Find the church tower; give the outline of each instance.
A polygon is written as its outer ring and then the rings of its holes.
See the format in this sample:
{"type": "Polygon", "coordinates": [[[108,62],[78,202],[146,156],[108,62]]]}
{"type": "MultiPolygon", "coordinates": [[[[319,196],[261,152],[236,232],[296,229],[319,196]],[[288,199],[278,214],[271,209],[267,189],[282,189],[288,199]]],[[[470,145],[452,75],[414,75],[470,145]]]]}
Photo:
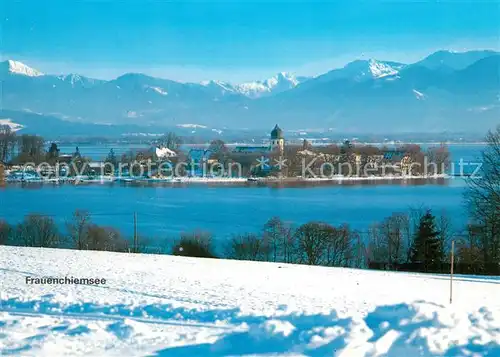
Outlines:
{"type": "Polygon", "coordinates": [[[274,128],[271,133],[271,140],[270,145],[271,150],[279,150],[280,153],[283,153],[284,149],[284,138],[282,129],[276,124],[274,128]]]}

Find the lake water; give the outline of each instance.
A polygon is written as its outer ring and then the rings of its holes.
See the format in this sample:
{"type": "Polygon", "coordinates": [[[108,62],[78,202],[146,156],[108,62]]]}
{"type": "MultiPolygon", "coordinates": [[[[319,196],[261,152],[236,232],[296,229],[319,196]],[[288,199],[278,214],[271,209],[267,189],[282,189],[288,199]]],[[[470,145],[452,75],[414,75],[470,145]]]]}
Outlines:
{"type": "Polygon", "coordinates": [[[58,147],[61,154],[73,154],[76,150],[77,146],[82,156],[87,157],[95,161],[105,160],[109,153],[112,148],[115,154],[119,158],[123,154],[128,152],[132,150],[135,151],[140,150],[147,149],[151,146],[144,144],[102,144],[98,145],[92,144],[77,144],[73,145],[61,145],[58,147]]]}
{"type": "Polygon", "coordinates": [[[457,226],[463,224],[465,217],[462,195],[465,185],[463,179],[450,179],[446,184],[406,185],[402,184],[372,185],[345,185],[297,188],[243,187],[221,186],[190,186],[186,187],[166,186],[149,186],[141,187],[119,184],[96,184],[84,186],[62,185],[30,185],[26,186],[10,185],[0,190],[0,217],[12,222],[20,221],[24,215],[35,212],[51,215],[62,225],[76,209],[84,209],[91,212],[96,223],[114,226],[131,236],[133,230],[133,213],[137,212],[139,230],[141,234],[158,238],[196,229],[207,230],[222,238],[238,232],[257,232],[270,217],[278,216],[297,225],[314,219],[335,224],[348,223],[355,228],[366,230],[370,224],[395,212],[407,212],[410,206],[414,207],[425,206],[438,212],[445,210],[457,226]]]}
{"type": "MultiPolygon", "coordinates": [[[[395,212],[407,212],[410,207],[429,207],[437,213],[444,210],[451,218],[457,228],[462,228],[466,220],[466,212],[463,203],[464,181],[460,178],[418,185],[401,182],[373,185],[359,184],[293,188],[289,187],[284,188],[198,185],[183,187],[164,185],[137,186],[121,184],[95,184],[83,186],[64,185],[10,185],[0,189],[0,217],[14,223],[20,221],[28,213],[50,214],[62,227],[76,209],[84,209],[91,212],[96,223],[118,227],[124,234],[133,235],[133,214],[137,211],[139,234],[160,239],[196,229],[210,231],[221,239],[235,233],[258,232],[269,218],[276,216],[298,225],[313,220],[323,221],[335,224],[347,223],[360,230],[365,230],[375,221],[379,221],[395,212]]],[[[474,161],[479,155],[482,146],[458,146],[451,146],[452,160],[474,161]]],[[[79,148],[83,155],[98,154],[83,146],[79,148]]],[[[98,152],[104,154],[110,149],[106,148],[98,152]]]]}

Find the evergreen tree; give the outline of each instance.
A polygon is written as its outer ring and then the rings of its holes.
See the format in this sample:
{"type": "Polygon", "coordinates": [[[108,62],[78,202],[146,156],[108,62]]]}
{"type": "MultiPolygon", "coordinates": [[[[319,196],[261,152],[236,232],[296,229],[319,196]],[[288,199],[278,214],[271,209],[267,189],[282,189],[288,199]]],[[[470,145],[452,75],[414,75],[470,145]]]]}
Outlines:
{"type": "Polygon", "coordinates": [[[117,160],[116,156],[114,152],[114,149],[110,149],[110,150],[105,160],[105,162],[110,163],[113,165],[116,165],[118,162],[118,158],[117,160]]]}
{"type": "Polygon", "coordinates": [[[118,164],[118,160],[114,152],[114,149],[111,148],[105,160],[104,173],[107,174],[113,173],[116,169],[116,167],[118,164]]]}
{"type": "Polygon", "coordinates": [[[52,143],[48,151],[47,158],[50,160],[55,160],[58,158],[60,150],[59,150],[57,145],[56,143],[52,143]]]}
{"type": "Polygon", "coordinates": [[[351,175],[352,173],[351,168],[354,163],[353,146],[350,142],[351,141],[346,140],[340,149],[340,163],[343,164],[350,164],[348,165],[343,165],[339,167],[340,171],[339,173],[343,175],[351,175]]]}
{"type": "Polygon", "coordinates": [[[443,261],[444,259],[444,251],[443,242],[440,241],[439,237],[439,233],[436,228],[435,218],[429,209],[424,216],[421,217],[417,231],[414,237],[410,253],[410,261],[413,263],[421,264],[423,271],[436,270],[443,261]]]}
{"type": "Polygon", "coordinates": [[[90,170],[88,164],[89,160],[81,155],[81,154],[79,149],[77,145],[75,152],[73,153],[71,162],[70,171],[71,175],[83,175],[88,174],[90,170]]]}
{"type": "Polygon", "coordinates": [[[81,154],[80,153],[79,148],[77,145],[75,152],[73,154],[73,159],[81,158],[81,154]]]}

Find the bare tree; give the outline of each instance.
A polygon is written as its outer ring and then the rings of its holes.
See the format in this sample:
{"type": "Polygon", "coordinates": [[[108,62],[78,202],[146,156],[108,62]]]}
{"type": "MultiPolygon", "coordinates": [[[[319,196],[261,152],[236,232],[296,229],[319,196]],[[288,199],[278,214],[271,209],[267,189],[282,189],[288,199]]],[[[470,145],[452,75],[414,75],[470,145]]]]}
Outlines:
{"type": "Polygon", "coordinates": [[[296,233],[300,255],[299,263],[304,263],[310,265],[320,265],[322,264],[328,237],[331,232],[332,227],[326,223],[318,222],[312,222],[301,225],[297,230],[296,233]]]}
{"type": "Polygon", "coordinates": [[[0,161],[5,162],[13,157],[14,153],[14,149],[17,141],[16,137],[16,133],[7,125],[0,125],[0,161]]]}
{"type": "Polygon", "coordinates": [[[380,223],[374,223],[369,227],[368,234],[368,255],[369,265],[373,263],[377,263],[378,264],[387,262],[388,258],[388,251],[385,240],[381,234],[380,223]]]}
{"type": "Polygon", "coordinates": [[[11,231],[11,227],[6,221],[2,220],[0,220],[0,245],[6,245],[8,242],[11,231]]]}
{"type": "Polygon", "coordinates": [[[482,164],[481,171],[479,176],[472,176],[468,181],[468,189],[465,195],[466,200],[468,204],[470,217],[473,225],[469,231],[472,240],[478,239],[477,242],[481,251],[484,264],[493,266],[496,263],[498,269],[498,263],[500,260],[500,166],[500,126],[498,126],[495,131],[490,131],[486,138],[488,145],[486,149],[482,151],[482,164]]]}
{"type": "Polygon", "coordinates": [[[128,251],[128,242],[122,237],[120,232],[114,228],[110,227],[102,227],[94,224],[90,224],[87,229],[87,235],[85,245],[85,249],[91,250],[110,251],[124,252],[128,251]]]}
{"type": "Polygon", "coordinates": [[[351,266],[355,268],[367,268],[369,263],[368,256],[368,250],[366,245],[364,241],[362,232],[355,230],[350,232],[351,236],[350,240],[352,241],[353,247],[351,251],[351,266]]]}
{"type": "Polygon", "coordinates": [[[56,225],[52,218],[35,214],[32,214],[25,217],[24,221],[17,226],[16,233],[16,242],[29,247],[58,247],[61,243],[61,239],[56,225]]]}
{"type": "Polygon", "coordinates": [[[254,234],[242,234],[231,237],[233,238],[230,241],[226,250],[226,256],[230,259],[244,260],[248,260],[253,261],[262,260],[263,256],[263,247],[264,243],[261,238],[254,234]]]}
{"type": "Polygon", "coordinates": [[[293,263],[297,261],[298,252],[297,241],[295,231],[290,224],[287,224],[282,227],[283,229],[282,234],[283,244],[282,249],[283,247],[283,258],[285,263],[293,263]]]}
{"type": "Polygon", "coordinates": [[[432,168],[427,168],[429,174],[442,174],[446,173],[450,166],[450,154],[448,148],[445,144],[441,144],[439,147],[429,148],[427,151],[427,156],[429,164],[433,166],[432,168]]]}
{"type": "Polygon", "coordinates": [[[451,249],[451,241],[458,235],[455,231],[451,220],[449,215],[447,214],[446,210],[442,210],[439,215],[436,216],[436,227],[439,233],[438,237],[440,241],[443,245],[442,249],[446,252],[451,249]]]}
{"type": "Polygon", "coordinates": [[[455,262],[463,267],[467,269],[462,273],[477,274],[485,273],[486,267],[484,260],[483,250],[481,244],[481,238],[474,233],[474,226],[469,226],[468,231],[464,236],[457,239],[456,244],[455,262]]]}
{"type": "Polygon", "coordinates": [[[19,153],[15,160],[17,163],[22,164],[28,162],[39,163],[45,161],[45,149],[44,147],[45,143],[43,138],[41,136],[25,134],[18,137],[18,151],[19,153]]]}
{"type": "Polygon", "coordinates": [[[283,260],[284,256],[283,248],[285,247],[286,243],[286,229],[283,223],[279,217],[274,217],[264,224],[264,241],[269,248],[270,253],[274,262],[283,260]]]}
{"type": "Polygon", "coordinates": [[[382,228],[384,232],[387,241],[388,251],[388,260],[389,266],[396,264],[403,263],[406,259],[405,252],[411,247],[407,246],[405,247],[404,235],[408,222],[408,217],[404,214],[399,213],[395,213],[385,219],[382,224],[382,228]]]}
{"type": "Polygon", "coordinates": [[[91,224],[91,217],[88,211],[80,210],[76,210],[73,214],[71,221],[67,223],[67,229],[70,239],[74,244],[77,250],[87,249],[86,245],[88,241],[89,228],[91,224]]]}
{"type": "Polygon", "coordinates": [[[411,246],[413,231],[411,227],[409,215],[401,213],[395,213],[390,216],[385,218],[382,222],[376,223],[371,226],[369,230],[369,244],[370,260],[379,264],[383,264],[385,268],[391,268],[398,264],[408,262],[409,252],[411,246]]]}
{"type": "Polygon", "coordinates": [[[172,254],[175,255],[196,257],[215,258],[216,256],[213,246],[213,238],[211,233],[202,231],[195,231],[193,232],[185,232],[181,233],[180,239],[174,243],[172,250],[172,254]]]}
{"type": "Polygon", "coordinates": [[[349,264],[352,253],[351,236],[349,227],[346,224],[337,228],[326,225],[323,228],[323,233],[326,240],[323,265],[334,266],[348,266],[349,264]]]}

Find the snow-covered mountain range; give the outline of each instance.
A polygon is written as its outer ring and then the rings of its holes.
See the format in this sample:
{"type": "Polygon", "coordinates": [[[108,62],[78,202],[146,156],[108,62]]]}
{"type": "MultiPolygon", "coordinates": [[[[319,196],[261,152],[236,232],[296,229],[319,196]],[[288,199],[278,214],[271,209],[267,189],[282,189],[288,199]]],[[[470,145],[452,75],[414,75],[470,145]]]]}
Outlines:
{"type": "Polygon", "coordinates": [[[301,83],[307,81],[310,77],[296,77],[295,75],[285,72],[281,72],[272,77],[262,81],[245,82],[243,83],[234,85],[230,83],[213,80],[202,82],[202,85],[215,91],[219,91],[222,95],[231,94],[240,94],[252,99],[273,95],[294,88],[301,83]]]}
{"type": "Polygon", "coordinates": [[[200,83],[182,83],[131,72],[112,80],[98,80],[75,74],[59,75],[44,74],[20,62],[10,60],[0,63],[0,78],[2,86],[1,107],[8,110],[35,112],[84,123],[131,124],[162,126],[177,126],[188,122],[210,127],[249,128],[267,128],[277,122],[287,129],[314,128],[332,128],[336,130],[356,132],[387,132],[461,130],[486,130],[498,123],[500,115],[500,54],[492,51],[471,51],[462,53],[439,51],[414,64],[374,60],[357,60],[314,78],[300,77],[284,72],[264,80],[236,84],[213,80],[200,83]]]}
{"type": "Polygon", "coordinates": [[[294,88],[302,82],[304,82],[310,78],[302,77],[302,79],[298,79],[295,75],[285,72],[280,72],[275,76],[270,78],[263,81],[248,82],[236,86],[238,92],[248,97],[252,98],[256,98],[279,93],[294,88]]]}

